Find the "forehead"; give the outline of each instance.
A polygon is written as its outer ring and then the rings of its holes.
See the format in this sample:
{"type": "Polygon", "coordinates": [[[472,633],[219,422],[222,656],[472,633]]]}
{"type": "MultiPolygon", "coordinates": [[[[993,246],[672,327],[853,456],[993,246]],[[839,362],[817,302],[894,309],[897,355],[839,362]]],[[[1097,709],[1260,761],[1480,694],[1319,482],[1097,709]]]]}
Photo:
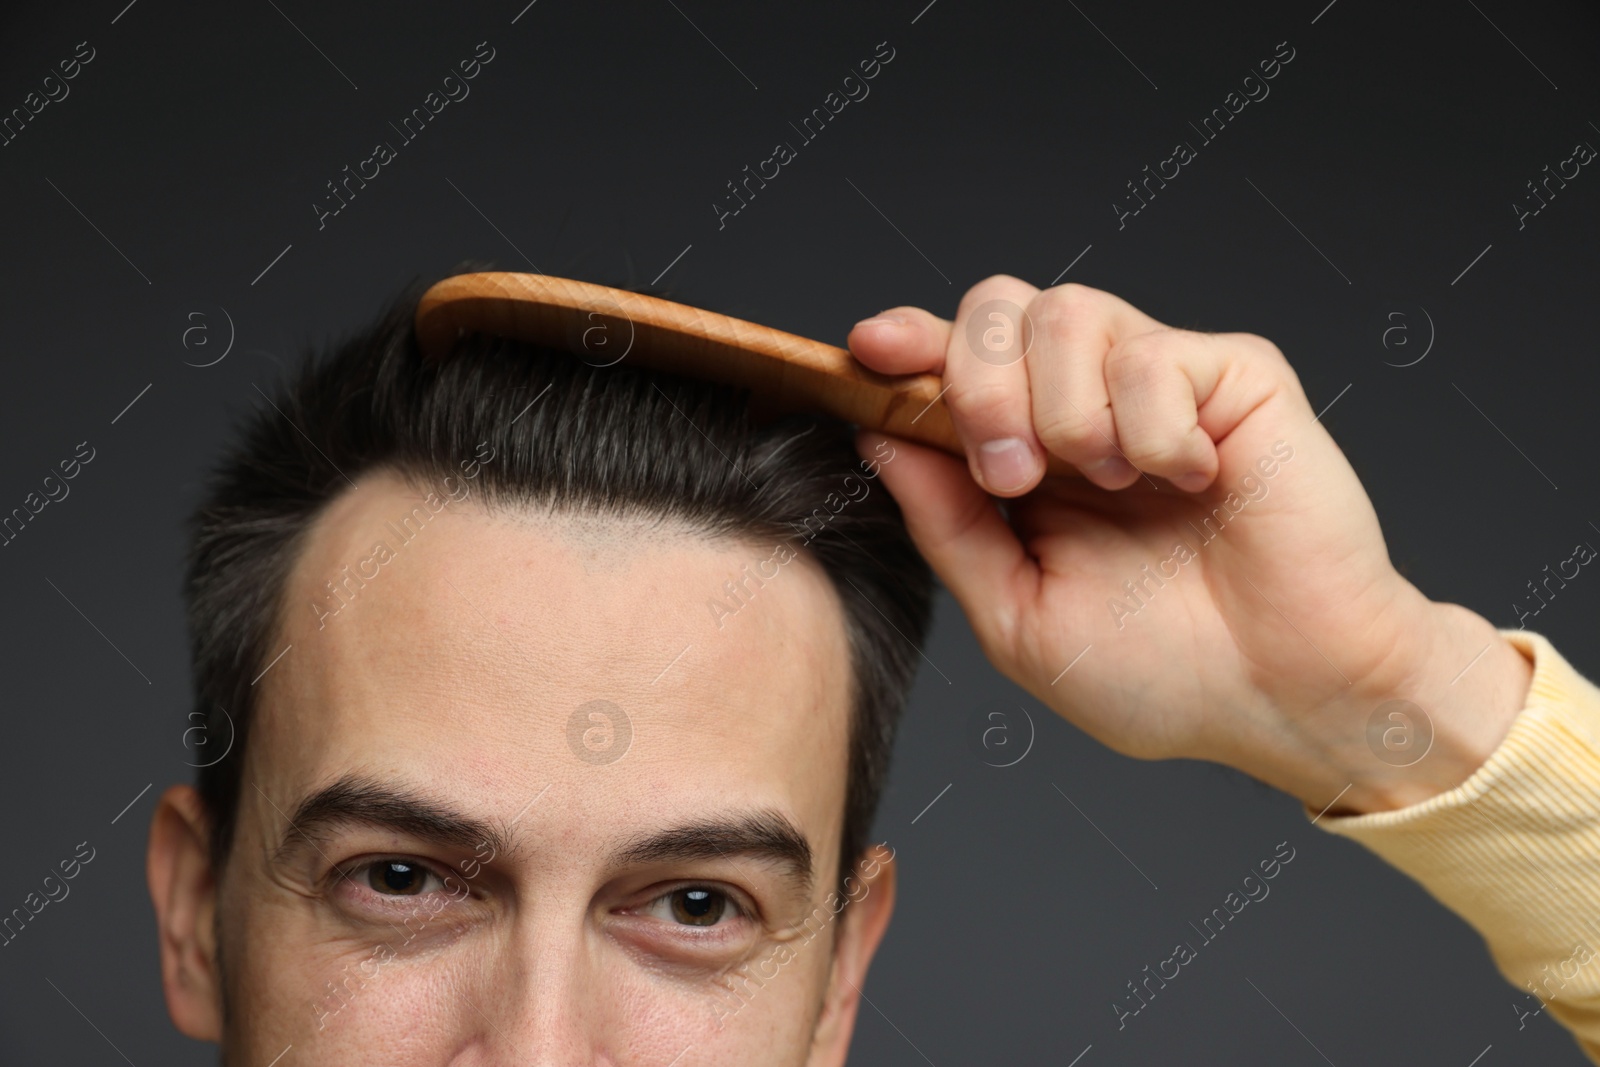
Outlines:
{"type": "Polygon", "coordinates": [[[291,801],[349,772],[402,780],[482,817],[512,819],[526,802],[549,786],[544,812],[584,816],[568,837],[599,844],[656,824],[705,813],[707,805],[772,807],[795,818],[821,858],[837,850],[847,762],[850,654],[838,599],[818,565],[804,557],[778,565],[775,543],[717,541],[655,522],[484,509],[476,491],[453,503],[442,488],[413,488],[389,472],[366,475],[314,521],[286,584],[279,644],[293,647],[265,676],[247,757],[251,769],[291,801]],[[727,582],[743,583],[734,600],[727,582]]]}

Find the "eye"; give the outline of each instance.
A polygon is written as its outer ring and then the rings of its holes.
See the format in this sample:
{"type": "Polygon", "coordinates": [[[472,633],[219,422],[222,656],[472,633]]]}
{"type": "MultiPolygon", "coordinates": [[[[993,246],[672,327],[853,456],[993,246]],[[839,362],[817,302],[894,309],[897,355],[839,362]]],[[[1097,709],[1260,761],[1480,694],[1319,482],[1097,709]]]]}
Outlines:
{"type": "Polygon", "coordinates": [[[669,966],[684,967],[707,975],[725,970],[748,956],[776,927],[769,922],[760,900],[742,885],[710,881],[673,880],[639,888],[630,901],[612,912],[611,931],[637,950],[669,966]]]}
{"type": "Polygon", "coordinates": [[[379,894],[389,896],[416,896],[431,888],[436,888],[440,880],[430,871],[410,861],[396,859],[379,861],[366,865],[365,880],[369,887],[379,894]]]}
{"type": "Polygon", "coordinates": [[[721,919],[729,904],[727,896],[717,891],[701,887],[690,887],[674,891],[668,898],[674,919],[683,925],[704,926],[714,926],[721,919]]]}
{"type": "Polygon", "coordinates": [[[688,884],[669,891],[649,901],[637,909],[638,913],[673,926],[708,929],[715,928],[727,932],[740,920],[750,917],[751,911],[736,899],[733,893],[702,884],[688,884]]]}

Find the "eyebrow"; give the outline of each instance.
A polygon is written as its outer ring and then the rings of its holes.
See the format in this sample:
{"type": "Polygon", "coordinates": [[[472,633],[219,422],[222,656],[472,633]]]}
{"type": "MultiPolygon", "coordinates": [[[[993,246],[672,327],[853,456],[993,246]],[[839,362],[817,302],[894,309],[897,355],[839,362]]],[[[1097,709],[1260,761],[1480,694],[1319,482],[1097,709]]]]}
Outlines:
{"type": "Polygon", "coordinates": [[[461,814],[450,807],[411,790],[389,786],[369,777],[347,775],[305,798],[296,808],[273,856],[280,861],[303,840],[314,848],[340,826],[359,825],[391,830],[441,846],[475,850],[486,843],[497,857],[511,850],[509,829],[461,814]]]}
{"type": "MultiPolygon", "coordinates": [[[[347,775],[309,795],[297,806],[273,856],[280,862],[304,841],[315,848],[341,826],[358,825],[390,830],[442,846],[474,849],[486,843],[497,857],[512,851],[510,828],[468,816],[420,793],[356,775],[347,775]]],[[[745,857],[778,865],[799,894],[808,895],[814,881],[813,852],[806,838],[789,817],[769,808],[725,814],[674,826],[637,837],[612,853],[609,864],[620,867],[648,864],[745,857]]]]}
{"type": "Polygon", "coordinates": [[[808,895],[813,883],[813,853],[804,835],[787,816],[770,808],[713,817],[656,831],[640,837],[613,853],[611,860],[615,866],[746,857],[778,865],[799,894],[808,895]]]}

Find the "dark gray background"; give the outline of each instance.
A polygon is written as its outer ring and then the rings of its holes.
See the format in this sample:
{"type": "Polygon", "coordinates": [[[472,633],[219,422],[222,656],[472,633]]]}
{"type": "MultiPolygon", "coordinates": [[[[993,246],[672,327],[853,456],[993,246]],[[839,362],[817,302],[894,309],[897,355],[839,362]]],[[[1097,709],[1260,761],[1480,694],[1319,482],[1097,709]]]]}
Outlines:
{"type": "MultiPolygon", "coordinates": [[[[1598,145],[1592,6],[1486,0],[1399,5],[1357,1],[1186,5],[927,3],[767,5],[651,0],[625,5],[548,0],[442,5],[251,3],[98,2],[9,12],[0,23],[0,108],[11,109],[84,39],[98,55],[0,156],[6,371],[0,398],[0,512],[9,511],[85,438],[95,461],[0,554],[4,591],[0,911],[11,909],[81,840],[97,858],[0,956],[0,1062],[203,1064],[213,1052],[176,1035],[165,1017],[142,865],[154,794],[185,776],[188,679],[178,588],[182,521],[230,423],[303,342],[360,324],[405,280],[440,276],[465,257],[598,280],[661,284],[681,299],[836,342],[856,319],[901,302],[950,314],[963,288],[1001,270],[1044,286],[1061,276],[1113,291],[1173,325],[1263,333],[1289,355],[1375,500],[1397,564],[1432,597],[1465,603],[1506,627],[1527,581],[1600,534],[1593,446],[1595,241],[1600,177],[1586,170],[1520,232],[1511,203],[1581,138],[1598,145]],[[884,39],[895,60],[751,205],[719,231],[712,202],[884,39]],[[1284,39],[1297,57],[1147,208],[1119,231],[1111,203],[1196,122],[1284,39]],[[321,232],[310,204],[482,40],[497,58],[321,232]]],[[[1121,1063],[1549,1065],[1584,1062],[1546,1017],[1517,1027],[1524,996],[1500,980],[1473,932],[1363,850],[1308,825],[1297,804],[1225,770],[1193,763],[1143,764],[1110,754],[1029,699],[1037,744],[1016,768],[985,767],[963,736],[990,704],[1020,695],[984,663],[960,614],[945,599],[931,641],[915,694],[879,829],[904,864],[899,913],[866,987],[854,1063],[1121,1063]],[[1296,861],[1121,1033],[1111,1003],[1285,839],[1296,861]]],[[[1600,579],[1583,575],[1533,620],[1588,674],[1600,673],[1592,620],[1600,579]]]]}

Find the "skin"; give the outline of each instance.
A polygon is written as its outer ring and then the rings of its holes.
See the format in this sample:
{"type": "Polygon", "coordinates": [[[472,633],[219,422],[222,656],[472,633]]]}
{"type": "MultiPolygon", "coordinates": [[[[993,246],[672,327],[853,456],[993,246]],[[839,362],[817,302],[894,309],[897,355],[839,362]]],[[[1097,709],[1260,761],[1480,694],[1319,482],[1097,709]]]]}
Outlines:
{"type": "Polygon", "coordinates": [[[184,1034],[222,1043],[228,1064],[267,1064],[292,1043],[298,1062],[433,1065],[842,1064],[861,985],[893,903],[891,852],[836,894],[846,773],[847,646],[839,601],[816,564],[798,559],[719,631],[705,605],[741,566],[770,554],[770,546],[709,542],[695,535],[582,516],[492,515],[468,500],[438,513],[337,615],[318,622],[319,585],[363,557],[421,497],[393,475],[372,474],[320,516],[289,583],[283,638],[295,647],[268,675],[246,754],[238,838],[219,880],[206,867],[202,811],[188,786],[166,793],[151,836],[150,883],[160,916],[165,990],[172,1015],[184,1034]],[[483,826],[457,840],[371,818],[318,819],[298,807],[317,791],[351,776],[415,796],[483,826]],[[802,873],[728,832],[697,856],[628,854],[650,834],[767,812],[798,830],[813,857],[802,873]],[[599,697],[622,707],[631,720],[632,742],[615,762],[586,763],[568,744],[572,710],[599,697]],[[725,894],[724,913],[710,927],[683,921],[669,894],[690,887],[725,894]],[[394,858],[434,870],[415,896],[382,893],[394,858]],[[719,989],[719,975],[743,963],[756,980],[719,989]]]}
{"type": "MultiPolygon", "coordinates": [[[[289,611],[282,636],[295,650],[269,673],[248,752],[237,845],[221,873],[206,864],[203,811],[188,786],[169,789],[156,812],[148,858],[170,1012],[183,1033],[223,1043],[230,1062],[267,1063],[291,1042],[321,1063],[486,1064],[841,1064],[865,971],[893,910],[894,868],[871,862],[838,919],[744,1004],[714,991],[718,971],[795,944],[799,917],[829,911],[845,784],[845,705],[842,616],[823,576],[804,559],[719,632],[702,603],[766,546],[727,545],[580,516],[538,521],[485,514],[468,504],[448,511],[320,632],[311,611],[289,611]],[[351,774],[396,782],[498,831],[503,840],[463,894],[343,1002],[323,991],[393,934],[328,867],[402,856],[449,871],[485,853],[423,840],[394,826],[342,825],[279,854],[291,811],[313,792],[351,774]],[[643,863],[625,853],[640,837],[704,818],[757,811],[782,814],[816,856],[810,891],[783,888],[782,863],[757,851],[643,863]],[[575,758],[564,736],[571,709],[600,696],[627,708],[633,745],[615,764],[575,758]],[[728,893],[762,915],[708,950],[699,927],[686,934],[662,894],[691,885],[728,893]]],[[[853,354],[878,372],[942,374],[964,459],[899,440],[881,474],[920,549],[957,599],[991,662],[1055,711],[1116,750],[1142,758],[1197,757],[1231,765],[1335,815],[1403,808],[1461,784],[1499,744],[1527,697],[1531,665],[1481,616],[1426,597],[1392,568],[1373,507],[1278,348],[1255,334],[1176,331],[1108,293],[1074,284],[1044,290],[998,275],[966,293],[952,321],[906,306],[860,322],[848,337],[853,354]],[[1375,748],[1368,722],[1392,700],[1411,701],[1406,728],[1432,730],[1425,755],[1404,765],[1375,748]],[[1011,301],[1026,355],[1006,363],[976,350],[993,300],[1011,301]],[[1087,478],[1043,478],[1047,452],[1073,463],[1087,478]]],[[[367,553],[382,521],[408,511],[416,491],[371,476],[319,520],[291,581],[291,606],[318,600],[317,585],[367,553]]],[[[860,434],[863,458],[882,456],[883,435],[860,434]]]]}
{"type": "MultiPolygon", "coordinates": [[[[1281,350],[1259,335],[1175,330],[1107,292],[1072,283],[1044,290],[1001,274],[968,290],[952,323],[917,308],[896,308],[856,325],[848,341],[858,359],[884,373],[935,372],[944,376],[953,420],[967,450],[967,462],[905,441],[883,475],[919,548],[961,604],[991,662],[1057,712],[1120,753],[1146,758],[1189,757],[1227,764],[1333,814],[1391,810],[1424,800],[1463,782],[1501,742],[1528,694],[1532,666],[1488,621],[1461,606],[1432,602],[1392,567],[1374,510],[1351,467],[1319,421],[1281,350]],[[1417,762],[1379,758],[1368,740],[1368,719],[1393,699],[1413,702],[1412,727],[1432,724],[1433,744],[1417,762]],[[1011,363],[984,359],[972,346],[993,300],[1009,301],[1021,315],[1025,355],[1011,363]],[[1172,556],[1177,541],[1188,541],[1196,558],[1164,568],[1177,577],[1146,585],[1138,614],[1116,616],[1107,603],[1172,556]],[[1046,452],[1068,460],[1088,477],[1042,480],[1046,452]],[[1281,440],[1293,453],[1267,478],[1258,465],[1281,440]],[[1204,545],[1196,531],[1223,504],[1224,531],[1204,545]],[[989,494],[1010,502],[1010,524],[989,494]]],[[[878,434],[857,440],[864,453],[879,445],[878,434]]]]}

